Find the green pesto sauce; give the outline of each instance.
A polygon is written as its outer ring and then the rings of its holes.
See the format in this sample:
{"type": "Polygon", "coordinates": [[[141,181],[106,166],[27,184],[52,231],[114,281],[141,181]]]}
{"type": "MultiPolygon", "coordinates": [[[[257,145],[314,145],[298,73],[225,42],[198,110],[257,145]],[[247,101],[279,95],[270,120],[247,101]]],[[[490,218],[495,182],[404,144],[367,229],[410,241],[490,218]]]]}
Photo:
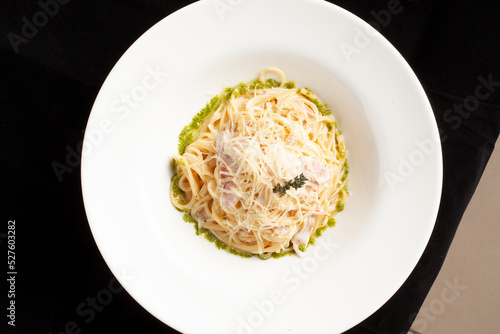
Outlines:
{"type": "Polygon", "coordinates": [[[273,253],[271,257],[274,258],[280,258],[288,255],[292,255],[296,253],[295,252],[294,250],[289,250],[291,251],[281,251],[277,253],[273,253]]]}
{"type": "Polygon", "coordinates": [[[242,95],[246,94],[249,90],[248,84],[246,83],[240,83],[237,87],[237,89],[238,93],[242,95]]]}
{"type": "Polygon", "coordinates": [[[300,249],[303,253],[310,245],[315,245],[316,241],[317,238],[321,237],[323,233],[326,229],[330,227],[334,227],[336,225],[336,221],[333,217],[329,217],[326,225],[322,227],[317,229],[313,235],[311,235],[307,245],[302,243],[299,247],[299,251],[300,249]]]}
{"type": "Polygon", "coordinates": [[[184,165],[184,160],[183,162],[182,157],[178,162],[176,159],[172,159],[172,163],[171,166],[174,173],[174,174],[171,178],[172,187],[172,191],[173,197],[175,197],[177,201],[180,205],[184,205],[186,204],[185,199],[185,195],[184,191],[180,188],[179,183],[181,175],[181,174],[177,173],[177,165],[182,164],[180,165],[184,165]]]}
{"type": "Polygon", "coordinates": [[[339,150],[338,154],[339,152],[339,156],[341,159],[345,158],[346,151],[346,147],[347,146],[343,145],[341,146],[340,146],[339,150]]]}
{"type": "Polygon", "coordinates": [[[173,196],[176,197],[177,197],[183,193],[179,186],[179,182],[181,175],[179,174],[175,174],[171,179],[173,190],[173,196]]]}
{"type": "Polygon", "coordinates": [[[333,121],[333,124],[336,130],[336,132],[340,135],[342,135],[342,133],[337,122],[338,121],[333,121]]]}
{"type": "Polygon", "coordinates": [[[341,179],[341,182],[343,182],[347,179],[349,172],[349,165],[347,159],[346,159],[344,163],[343,169],[344,171],[343,175],[341,179]]]}
{"type": "Polygon", "coordinates": [[[333,114],[329,106],[318,99],[312,91],[312,90],[306,87],[298,89],[298,92],[303,95],[307,98],[313,103],[317,106],[319,112],[323,115],[329,115],[333,114]]]}
{"type": "Polygon", "coordinates": [[[343,185],[345,186],[340,190],[343,191],[347,196],[350,192],[349,191],[349,187],[348,189],[347,185],[343,185]]]}
{"type": "Polygon", "coordinates": [[[213,97],[202,110],[196,114],[190,124],[185,127],[181,132],[179,136],[179,142],[178,146],[179,154],[184,154],[186,147],[194,141],[198,137],[201,127],[205,121],[208,115],[214,112],[221,105],[221,100],[218,96],[213,97]]]}

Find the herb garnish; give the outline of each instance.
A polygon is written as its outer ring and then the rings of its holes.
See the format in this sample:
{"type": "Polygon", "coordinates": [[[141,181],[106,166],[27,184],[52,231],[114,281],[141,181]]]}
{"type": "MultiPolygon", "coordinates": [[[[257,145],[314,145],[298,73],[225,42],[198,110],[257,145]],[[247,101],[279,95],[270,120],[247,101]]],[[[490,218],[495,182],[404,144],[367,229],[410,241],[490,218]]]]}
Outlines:
{"type": "Polygon", "coordinates": [[[279,192],[283,195],[285,195],[287,190],[288,190],[292,187],[297,190],[299,188],[305,185],[306,181],[308,181],[308,180],[305,175],[301,173],[301,174],[297,176],[293,179],[288,181],[285,181],[282,186],[279,182],[273,190],[274,193],[279,192]]]}

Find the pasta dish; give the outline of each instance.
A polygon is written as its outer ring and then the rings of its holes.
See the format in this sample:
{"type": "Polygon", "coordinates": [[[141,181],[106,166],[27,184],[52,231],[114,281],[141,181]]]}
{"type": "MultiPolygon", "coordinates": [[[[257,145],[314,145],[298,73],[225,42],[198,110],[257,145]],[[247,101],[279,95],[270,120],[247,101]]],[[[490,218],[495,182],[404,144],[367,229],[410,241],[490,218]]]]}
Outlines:
{"type": "Polygon", "coordinates": [[[280,69],[268,68],[260,72],[258,79],[225,89],[208,103],[183,130],[179,137],[179,154],[174,157],[174,172],[170,193],[171,202],[177,209],[186,212],[185,219],[194,223],[197,230],[205,233],[219,245],[234,253],[250,256],[257,255],[263,258],[294,252],[301,257],[309,244],[327,227],[335,223],[333,216],[343,209],[347,192],[347,182],[348,168],[344,138],[328,106],[319,100],[309,88],[295,88],[294,82],[286,82],[284,73],[280,69]]]}

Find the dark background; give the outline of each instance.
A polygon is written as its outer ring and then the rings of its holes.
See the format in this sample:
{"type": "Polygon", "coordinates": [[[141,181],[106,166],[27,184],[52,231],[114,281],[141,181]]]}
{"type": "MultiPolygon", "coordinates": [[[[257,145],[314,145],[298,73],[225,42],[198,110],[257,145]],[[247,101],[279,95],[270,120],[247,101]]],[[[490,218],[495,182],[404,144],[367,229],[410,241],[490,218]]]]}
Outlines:
{"type": "MultiPolygon", "coordinates": [[[[2,183],[0,247],[2,256],[2,314],[0,327],[14,333],[176,333],[143,309],[115,281],[99,252],[89,229],[82,201],[78,151],[67,162],[72,167],[58,178],[54,170],[54,160],[64,165],[70,151],[81,143],[88,116],[97,93],[114,64],[133,42],[156,22],[193,1],[128,0],[118,1],[60,0],[45,24],[34,30],[24,32],[29,38],[23,39],[23,26],[43,9],[43,5],[57,0],[36,1],[2,1],[0,5],[0,162],[2,183]],[[7,326],[6,297],[7,224],[9,220],[16,220],[16,327],[7,326]]],[[[335,0],[332,2],[368,21],[376,22],[380,32],[399,50],[418,76],[431,102],[442,137],[444,172],[443,194],[436,226],[426,251],[411,276],[391,300],[373,315],[348,333],[406,333],[439,271],[462,215],[474,191],[492,151],[500,129],[500,71],[498,58],[500,54],[500,6],[498,1],[401,0],[402,12],[386,17],[393,1],[335,0]],[[492,81],[490,95],[475,105],[476,89],[481,83],[479,77],[492,81]]]]}

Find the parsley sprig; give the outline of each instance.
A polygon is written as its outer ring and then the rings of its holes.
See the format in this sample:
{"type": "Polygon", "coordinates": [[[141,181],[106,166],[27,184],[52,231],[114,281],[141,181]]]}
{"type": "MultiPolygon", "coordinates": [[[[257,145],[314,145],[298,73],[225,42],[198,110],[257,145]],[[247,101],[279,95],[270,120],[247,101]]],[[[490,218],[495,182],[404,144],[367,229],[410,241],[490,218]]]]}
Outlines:
{"type": "Polygon", "coordinates": [[[279,192],[283,195],[285,195],[288,190],[292,187],[297,190],[299,188],[300,188],[305,185],[306,181],[308,181],[308,180],[305,175],[301,173],[302,174],[298,175],[294,178],[292,180],[286,181],[285,181],[282,186],[279,182],[273,190],[274,193],[279,192]]]}

